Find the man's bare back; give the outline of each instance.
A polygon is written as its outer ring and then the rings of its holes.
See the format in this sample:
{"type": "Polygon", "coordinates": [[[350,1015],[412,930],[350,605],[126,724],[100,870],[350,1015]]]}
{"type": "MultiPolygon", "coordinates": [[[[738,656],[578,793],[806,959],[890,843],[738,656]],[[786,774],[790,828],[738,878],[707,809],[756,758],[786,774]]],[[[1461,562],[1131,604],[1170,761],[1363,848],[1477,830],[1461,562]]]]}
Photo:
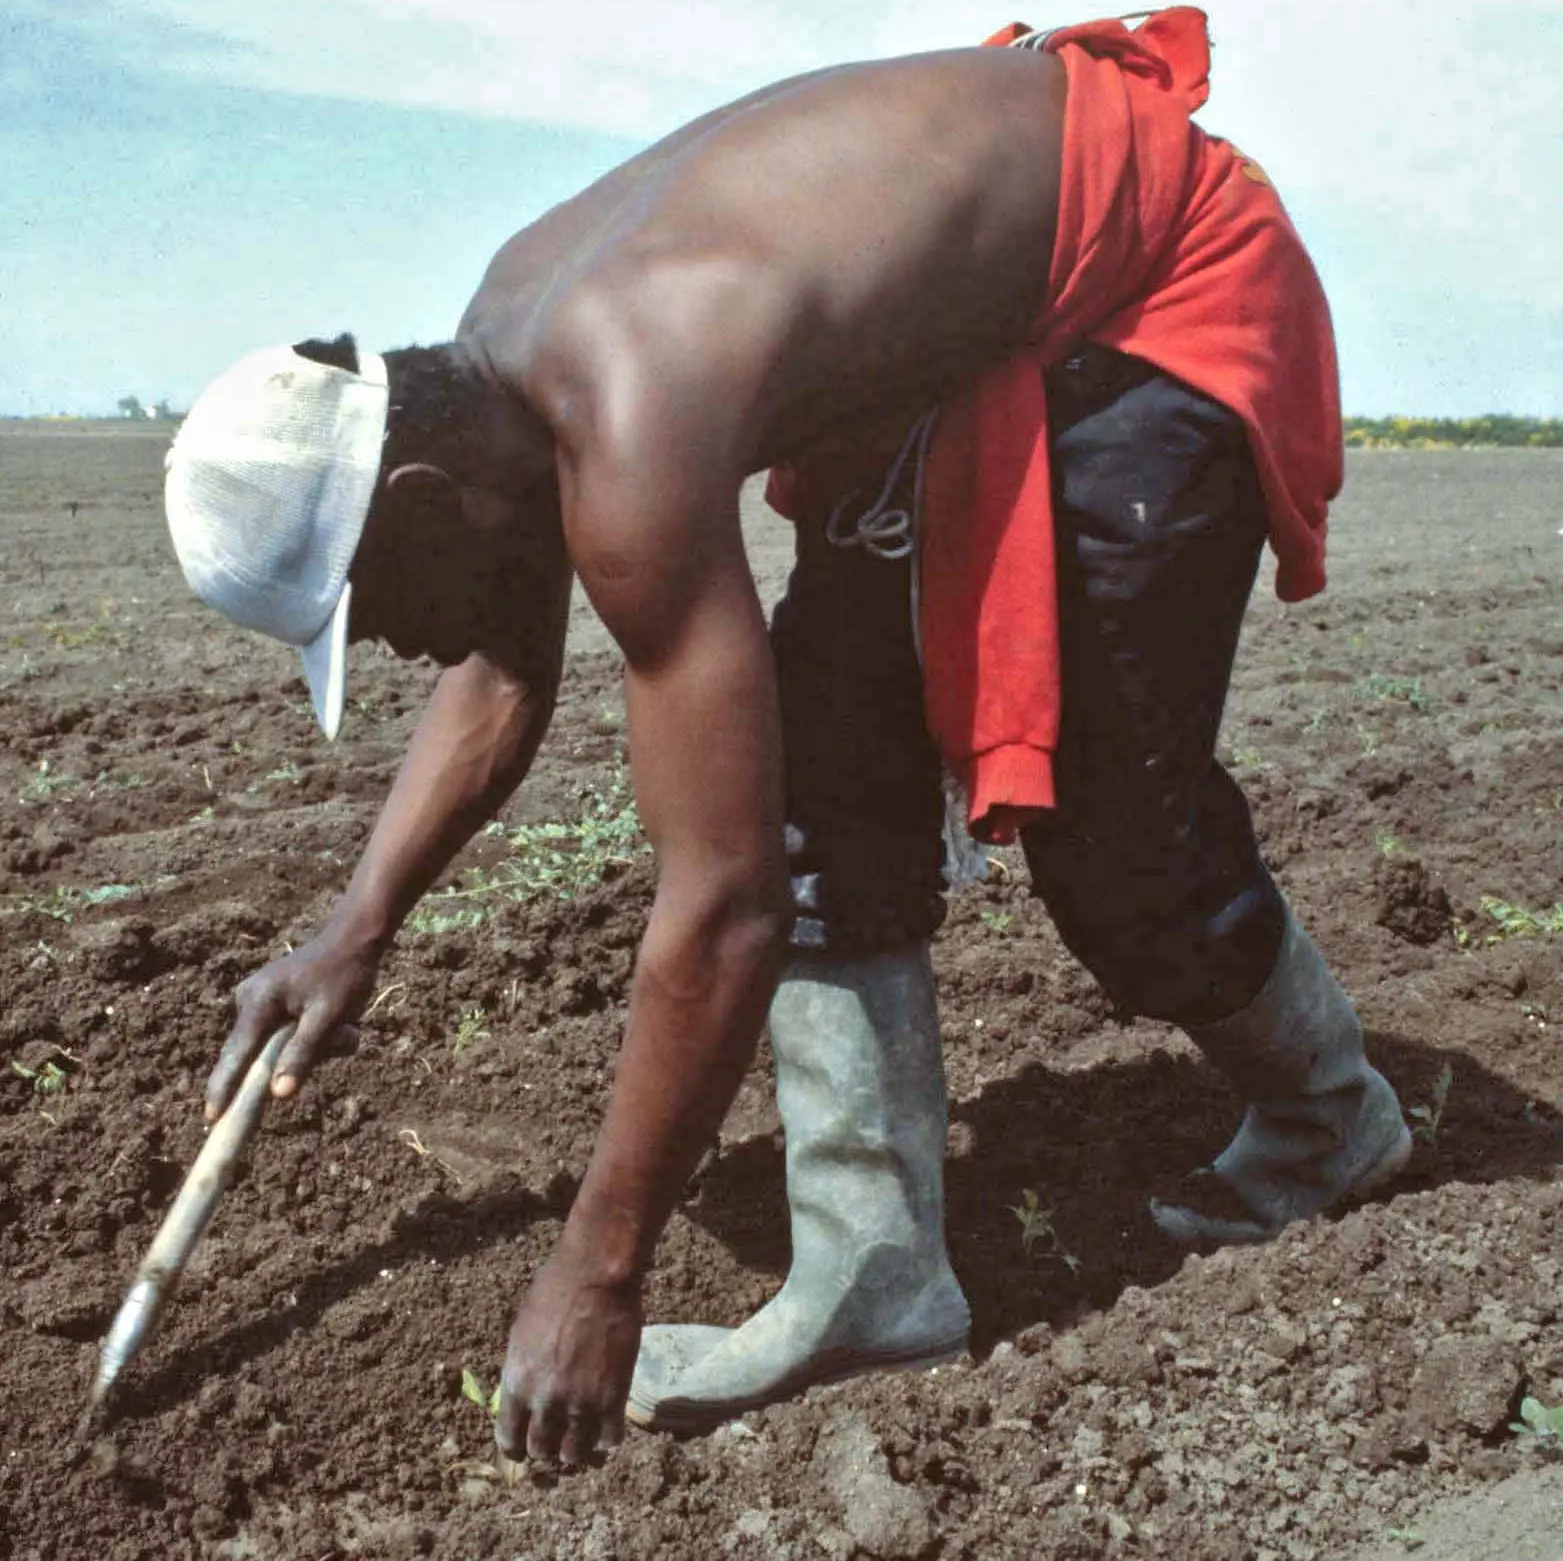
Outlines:
{"type": "Polygon", "coordinates": [[[723,411],[744,417],[740,437],[747,470],[760,470],[842,424],[929,402],[1024,337],[1042,307],[1057,208],[1065,75],[1057,59],[1026,50],[960,50],[827,70],[774,85],[685,127],[528,226],[498,251],[458,333],[512,387],[547,414],[561,378],[577,384],[584,359],[632,344],[637,365],[652,361],[677,382],[723,387],[720,397],[697,394],[686,416],[703,427],[723,411]]]}

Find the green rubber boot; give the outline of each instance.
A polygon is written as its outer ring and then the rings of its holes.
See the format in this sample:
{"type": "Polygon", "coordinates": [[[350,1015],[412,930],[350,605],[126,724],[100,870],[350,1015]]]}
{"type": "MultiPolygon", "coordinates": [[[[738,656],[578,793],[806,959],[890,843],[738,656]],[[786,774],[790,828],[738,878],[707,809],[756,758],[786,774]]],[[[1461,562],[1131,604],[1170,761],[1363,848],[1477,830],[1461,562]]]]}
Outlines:
{"type": "Polygon", "coordinates": [[[786,1175],[793,1249],[789,1275],[777,1296],[738,1329],[660,1324],[645,1329],[627,1406],[628,1419],[646,1428],[700,1430],[821,1383],[873,1370],[925,1367],[957,1357],[966,1350],[971,1314],[949,1264],[943,1227],[943,1177],[947,1108],[931,966],[925,942],[891,953],[858,958],[795,955],[775,997],[769,1019],[780,1112],[786,1133],[786,1175]]]}
{"type": "Polygon", "coordinates": [[[1278,962],[1262,990],[1244,1009],[1216,1024],[1189,1028],[1190,1037],[1250,1103],[1235,1138],[1210,1167],[1187,1180],[1188,1201],[1150,1203],[1155,1224],[1171,1239],[1189,1246],[1266,1241],[1291,1222],[1307,1218],[1371,1191],[1403,1169],[1413,1144],[1393,1087],[1365,1059],[1361,1026],[1354,1009],[1310,939],[1288,910],[1278,962]]]}

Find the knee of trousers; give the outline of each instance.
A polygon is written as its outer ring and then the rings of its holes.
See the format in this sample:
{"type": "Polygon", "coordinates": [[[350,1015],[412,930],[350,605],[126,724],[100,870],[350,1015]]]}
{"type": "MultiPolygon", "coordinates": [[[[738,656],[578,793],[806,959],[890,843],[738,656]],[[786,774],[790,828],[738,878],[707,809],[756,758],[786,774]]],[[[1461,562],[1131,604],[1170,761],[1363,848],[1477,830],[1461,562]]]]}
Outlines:
{"type": "Polygon", "coordinates": [[[1240,1010],[1258,993],[1274,968],[1284,928],[1285,902],[1262,867],[1243,884],[1189,884],[1181,895],[1161,871],[1110,870],[1100,862],[1077,873],[1060,874],[1053,863],[1040,874],[1032,863],[1033,888],[1044,900],[1065,945],[1092,974],[1122,1014],[1153,1018],[1185,1027],[1211,1024],[1240,1010]]]}

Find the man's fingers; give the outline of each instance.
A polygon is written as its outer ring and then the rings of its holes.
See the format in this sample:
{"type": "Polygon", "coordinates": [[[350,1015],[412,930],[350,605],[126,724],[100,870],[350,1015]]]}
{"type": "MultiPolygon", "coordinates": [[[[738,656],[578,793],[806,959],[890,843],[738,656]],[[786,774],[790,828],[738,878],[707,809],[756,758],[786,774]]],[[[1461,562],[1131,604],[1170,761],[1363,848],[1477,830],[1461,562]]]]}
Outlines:
{"type": "Polygon", "coordinates": [[[273,1073],[271,1092],[276,1098],[289,1098],[295,1094],[310,1074],[323,1043],[336,1027],[329,1012],[323,1008],[308,1007],[298,1019],[292,1037],[282,1050],[273,1073]]]}
{"type": "Polygon", "coordinates": [[[508,1385],[503,1385],[499,1409],[495,1417],[495,1441],[501,1453],[512,1462],[519,1462],[524,1458],[529,1415],[524,1397],[511,1391],[508,1385]]]}
{"type": "Polygon", "coordinates": [[[595,1444],[597,1450],[608,1451],[620,1446],[624,1440],[626,1432],[626,1424],[623,1403],[602,1417],[595,1444]]]}
{"type": "Polygon", "coordinates": [[[252,1002],[242,1003],[236,1022],[209,1077],[205,1093],[205,1107],[208,1120],[216,1120],[223,1112],[254,1057],[261,1049],[267,1036],[283,1018],[279,1005],[268,996],[252,1002]]]}
{"type": "Polygon", "coordinates": [[[620,1446],[626,1430],[622,1411],[605,1413],[593,1408],[569,1408],[557,1404],[527,1405],[517,1396],[505,1395],[495,1421],[495,1441],[501,1453],[512,1462],[527,1460],[543,1464],[578,1468],[591,1462],[594,1453],[620,1446]]]}
{"type": "Polygon", "coordinates": [[[564,1432],[559,1444],[559,1460],[565,1467],[579,1467],[587,1464],[598,1447],[602,1418],[595,1408],[582,1407],[569,1411],[565,1421],[564,1432]]]}
{"type": "Polygon", "coordinates": [[[560,1463],[560,1451],[569,1424],[563,1406],[554,1401],[540,1405],[533,1404],[525,1441],[526,1457],[537,1464],[551,1465],[560,1463]]]}
{"type": "Polygon", "coordinates": [[[559,1463],[562,1443],[570,1424],[565,1407],[556,1400],[538,1398],[523,1391],[513,1391],[509,1382],[504,1382],[499,1410],[495,1418],[495,1438],[500,1451],[513,1462],[528,1460],[547,1465],[559,1463]]]}

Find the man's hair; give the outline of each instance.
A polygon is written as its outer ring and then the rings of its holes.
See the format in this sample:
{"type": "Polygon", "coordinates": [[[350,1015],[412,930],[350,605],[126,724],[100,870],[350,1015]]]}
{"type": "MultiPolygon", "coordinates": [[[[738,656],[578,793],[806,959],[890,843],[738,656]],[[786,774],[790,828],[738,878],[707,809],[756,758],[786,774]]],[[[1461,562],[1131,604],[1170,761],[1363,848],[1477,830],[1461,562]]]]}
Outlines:
{"type": "MultiPolygon", "coordinates": [[[[483,384],[444,346],[422,347],[411,346],[384,352],[390,395],[385,442],[381,462],[381,477],[402,465],[434,459],[443,464],[454,458],[456,441],[451,437],[460,434],[479,414],[486,392],[483,384]]],[[[361,368],[354,336],[344,332],[332,340],[312,339],[295,344],[294,351],[315,361],[355,373],[361,368]]]]}
{"type": "Polygon", "coordinates": [[[300,355],[327,366],[340,368],[353,373],[359,372],[360,366],[355,338],[350,334],[342,333],[329,342],[314,338],[294,344],[293,350],[300,355]]]}
{"type": "Polygon", "coordinates": [[[430,459],[433,451],[444,465],[458,460],[459,436],[476,421],[484,407],[488,392],[482,381],[445,346],[396,348],[385,353],[390,399],[383,470],[393,470],[400,464],[430,459]]]}

